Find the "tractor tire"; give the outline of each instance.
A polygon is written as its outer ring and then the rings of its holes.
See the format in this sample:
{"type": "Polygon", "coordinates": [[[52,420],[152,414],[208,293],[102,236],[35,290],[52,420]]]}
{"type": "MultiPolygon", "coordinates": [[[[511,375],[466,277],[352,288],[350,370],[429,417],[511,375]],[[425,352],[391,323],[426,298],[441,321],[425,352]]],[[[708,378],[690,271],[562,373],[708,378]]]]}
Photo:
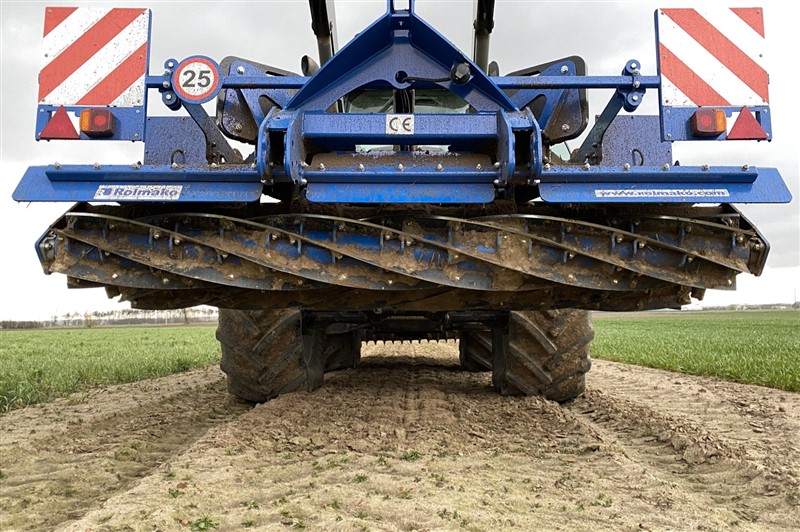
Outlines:
{"type": "Polygon", "coordinates": [[[507,353],[496,361],[492,356],[492,332],[473,332],[462,335],[461,358],[463,369],[479,367],[492,370],[495,389],[502,395],[539,395],[558,402],[564,402],[578,397],[585,389],[585,376],[591,367],[589,345],[594,335],[589,311],[572,309],[563,310],[510,312],[507,353]]]}
{"type": "Polygon", "coordinates": [[[220,309],[218,326],[216,336],[221,345],[222,355],[220,367],[227,376],[228,392],[240,399],[253,403],[264,402],[282,394],[300,390],[312,391],[322,386],[323,372],[356,366],[360,357],[360,338],[357,331],[345,334],[327,335],[318,330],[313,343],[314,347],[304,346],[301,312],[296,310],[260,311],[245,311],[220,309]]]}
{"type": "Polygon", "coordinates": [[[492,370],[492,358],[491,333],[480,333],[482,337],[478,337],[478,333],[472,332],[462,332],[459,338],[459,360],[461,369],[470,372],[484,372],[492,370]],[[482,338],[488,336],[488,345],[482,341],[482,338]]]}

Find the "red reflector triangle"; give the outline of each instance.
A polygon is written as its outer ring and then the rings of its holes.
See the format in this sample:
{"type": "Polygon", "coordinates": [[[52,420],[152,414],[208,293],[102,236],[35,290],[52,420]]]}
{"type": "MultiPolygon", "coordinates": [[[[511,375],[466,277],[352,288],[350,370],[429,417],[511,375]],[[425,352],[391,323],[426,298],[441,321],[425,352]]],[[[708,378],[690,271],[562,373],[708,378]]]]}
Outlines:
{"type": "Polygon", "coordinates": [[[39,139],[79,139],[80,137],[75,128],[64,106],[61,106],[53,115],[46,125],[39,134],[39,139]]]}
{"type": "Polygon", "coordinates": [[[727,140],[765,140],[769,137],[767,134],[747,107],[743,107],[736,121],[727,135],[727,140]]]}

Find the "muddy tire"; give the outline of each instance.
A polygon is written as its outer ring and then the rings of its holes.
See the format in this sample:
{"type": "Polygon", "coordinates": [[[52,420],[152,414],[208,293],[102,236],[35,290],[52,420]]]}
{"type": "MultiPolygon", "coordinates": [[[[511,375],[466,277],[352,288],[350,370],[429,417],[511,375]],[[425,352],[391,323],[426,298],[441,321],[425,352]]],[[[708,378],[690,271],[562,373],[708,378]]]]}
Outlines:
{"type": "Polygon", "coordinates": [[[220,367],[226,374],[229,393],[243,400],[251,402],[263,402],[282,394],[301,390],[312,391],[322,386],[323,372],[355,366],[360,358],[360,337],[355,333],[328,335],[321,331],[303,336],[301,312],[294,310],[264,311],[244,311],[221,309],[216,336],[221,345],[222,355],[220,367]]]}
{"type": "Polygon", "coordinates": [[[471,372],[483,372],[492,370],[492,358],[491,333],[462,332],[459,338],[459,360],[461,369],[471,372]]]}
{"type": "Polygon", "coordinates": [[[585,376],[591,366],[589,355],[589,345],[594,335],[589,311],[570,309],[548,311],[510,312],[507,353],[498,360],[492,358],[492,332],[468,333],[462,336],[461,356],[462,366],[466,369],[479,366],[485,369],[492,368],[494,388],[503,395],[540,395],[559,402],[567,401],[580,395],[585,390],[585,376]]]}

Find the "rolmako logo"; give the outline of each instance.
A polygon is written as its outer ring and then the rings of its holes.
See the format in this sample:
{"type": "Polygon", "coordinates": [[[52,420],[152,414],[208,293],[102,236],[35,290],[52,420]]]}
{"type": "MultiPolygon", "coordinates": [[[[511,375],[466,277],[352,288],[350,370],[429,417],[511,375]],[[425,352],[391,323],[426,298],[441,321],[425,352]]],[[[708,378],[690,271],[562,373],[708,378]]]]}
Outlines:
{"type": "Polygon", "coordinates": [[[182,190],[182,185],[100,185],[95,193],[94,199],[99,200],[151,200],[174,201],[180,198],[182,190]]]}

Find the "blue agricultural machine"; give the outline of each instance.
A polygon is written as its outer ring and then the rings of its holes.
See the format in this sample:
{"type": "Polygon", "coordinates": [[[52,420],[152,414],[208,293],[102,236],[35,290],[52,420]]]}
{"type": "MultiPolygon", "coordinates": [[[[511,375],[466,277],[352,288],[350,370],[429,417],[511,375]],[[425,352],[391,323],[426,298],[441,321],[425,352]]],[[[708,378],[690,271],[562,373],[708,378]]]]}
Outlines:
{"type": "Polygon", "coordinates": [[[45,64],[40,74],[36,139],[144,141],[143,161],[126,165],[54,165],[29,167],[13,196],[17,201],[76,202],[35,244],[44,272],[65,274],[72,288],[98,287],[141,310],[210,305],[220,308],[218,336],[231,393],[248,401],[264,401],[284,392],[320,387],[326,371],[357,366],[363,341],[460,339],[460,363],[466,371],[492,371],[494,387],[502,394],[539,394],[561,402],[581,394],[589,366],[590,310],[625,311],[680,307],[710,289],[733,289],[738,272],[762,273],[769,244],[732,204],[790,202],[790,195],[776,168],[680,165],[672,159],[673,141],[771,140],[766,73],[758,62],[763,26],[760,9],[730,9],[716,15],[688,9],[658,10],[658,76],[642,75],[638,60],[622,62],[620,75],[590,76],[582,59],[573,55],[504,75],[488,57],[494,1],[475,0],[474,54],[464,54],[415,13],[413,0],[402,7],[389,0],[387,12],[338,51],[331,5],[323,0],[310,0],[312,27],[319,45],[319,62],[304,56],[301,75],[241,57],[167,59],[162,74],[148,72],[150,10],[48,7],[45,19],[45,64]],[[598,117],[590,119],[586,91],[609,88],[613,94],[598,117]],[[659,115],[643,116],[634,113],[646,95],[659,100],[659,115]],[[703,74],[693,60],[717,61],[703,74]],[[741,48],[731,31],[749,32],[741,48]]]}

